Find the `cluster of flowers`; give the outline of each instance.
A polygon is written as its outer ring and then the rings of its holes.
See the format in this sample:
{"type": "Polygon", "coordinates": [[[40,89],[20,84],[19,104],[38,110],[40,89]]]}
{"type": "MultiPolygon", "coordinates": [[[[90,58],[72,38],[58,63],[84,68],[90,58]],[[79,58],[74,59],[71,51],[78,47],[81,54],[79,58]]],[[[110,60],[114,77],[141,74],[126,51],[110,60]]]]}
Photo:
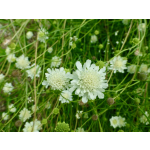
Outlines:
{"type": "Polygon", "coordinates": [[[126,126],[125,118],[124,118],[120,116],[112,116],[110,119],[110,125],[114,128],[119,127],[120,128],[126,126]]]}

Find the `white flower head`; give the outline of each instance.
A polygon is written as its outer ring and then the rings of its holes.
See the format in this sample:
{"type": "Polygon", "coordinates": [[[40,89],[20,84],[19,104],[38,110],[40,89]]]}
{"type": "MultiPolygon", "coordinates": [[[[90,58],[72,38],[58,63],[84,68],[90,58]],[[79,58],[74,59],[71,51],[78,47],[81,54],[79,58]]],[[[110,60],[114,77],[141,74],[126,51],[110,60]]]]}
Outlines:
{"type": "Polygon", "coordinates": [[[0,74],[0,83],[3,81],[5,76],[2,74],[0,74]]]}
{"type": "Polygon", "coordinates": [[[116,31],[115,34],[115,36],[117,36],[119,31],[116,31]]]}
{"type": "Polygon", "coordinates": [[[82,115],[83,111],[81,111],[77,110],[77,111],[76,115],[75,115],[77,119],[80,119],[82,115]]]}
{"type": "Polygon", "coordinates": [[[56,56],[52,57],[51,63],[51,67],[59,67],[61,63],[61,58],[56,56]]]}
{"type": "Polygon", "coordinates": [[[59,96],[59,101],[61,101],[61,103],[70,103],[68,102],[72,101],[72,93],[70,91],[66,90],[65,90],[63,91],[62,92],[60,98],[59,96]]]}
{"type": "Polygon", "coordinates": [[[15,109],[14,104],[10,104],[8,107],[9,111],[13,113],[16,112],[16,107],[15,109]]]}
{"type": "Polygon", "coordinates": [[[48,50],[49,53],[52,53],[53,49],[52,47],[49,47],[48,50]]]}
{"type": "Polygon", "coordinates": [[[6,55],[9,55],[11,53],[11,49],[8,47],[7,46],[5,51],[6,55]]]}
{"type": "Polygon", "coordinates": [[[30,97],[27,98],[28,103],[34,102],[34,100],[30,97]]]}
{"type": "Polygon", "coordinates": [[[133,64],[127,67],[127,72],[131,73],[129,74],[134,74],[136,71],[137,66],[133,64]]]}
{"type": "Polygon", "coordinates": [[[140,25],[139,23],[138,29],[141,31],[145,31],[146,27],[146,24],[145,23],[141,23],[140,25]]]}
{"type": "Polygon", "coordinates": [[[34,104],[31,109],[32,109],[32,112],[34,112],[38,110],[39,109],[37,105],[36,108],[34,104]]]}
{"type": "Polygon", "coordinates": [[[117,116],[112,116],[110,119],[110,125],[114,128],[118,127],[119,125],[119,120],[117,116]]]}
{"type": "MultiPolygon", "coordinates": [[[[42,129],[42,125],[41,121],[40,121],[36,119],[34,120],[34,124],[37,128],[37,130],[41,130],[42,129]]],[[[31,123],[33,124],[33,120],[31,123]]]]}
{"type": "Polygon", "coordinates": [[[4,87],[3,88],[4,93],[6,93],[10,94],[10,93],[14,88],[11,83],[5,83],[4,87]]]}
{"type": "Polygon", "coordinates": [[[51,86],[52,90],[63,90],[67,88],[69,83],[69,81],[71,78],[72,77],[70,73],[68,71],[67,74],[62,66],[60,69],[52,69],[54,68],[50,69],[50,68],[47,69],[48,73],[45,73],[47,80],[46,82],[45,79],[42,83],[42,85],[43,85],[47,88],[49,86],[51,86]]]}
{"type": "Polygon", "coordinates": [[[42,28],[40,30],[39,28],[38,34],[38,38],[37,39],[41,42],[45,43],[46,41],[49,37],[46,35],[48,35],[48,31],[47,33],[46,29],[42,28]]]}
{"type": "Polygon", "coordinates": [[[28,31],[26,34],[26,37],[27,39],[31,39],[33,35],[33,32],[32,31],[28,31]]]}
{"type": "Polygon", "coordinates": [[[9,119],[9,115],[7,113],[3,112],[2,115],[2,119],[4,120],[8,120],[9,119]]]}
{"type": "Polygon", "coordinates": [[[76,132],[85,132],[84,129],[85,128],[78,127],[76,130],[76,132]]]}
{"type": "Polygon", "coordinates": [[[149,117],[149,115],[147,111],[145,111],[145,115],[143,115],[140,117],[140,122],[147,125],[149,124],[149,121],[147,120],[147,117],[149,117]],[[145,115],[147,115],[145,116],[145,115]],[[146,116],[148,116],[146,117],[146,116]]]}
{"type": "Polygon", "coordinates": [[[139,67],[139,72],[142,73],[147,73],[148,72],[148,68],[147,64],[141,64],[140,69],[139,67]]]}
{"type": "Polygon", "coordinates": [[[91,38],[91,43],[96,43],[98,39],[96,35],[92,35],[91,38]]]}
{"type": "Polygon", "coordinates": [[[29,63],[28,57],[26,57],[23,55],[19,56],[21,57],[16,58],[17,63],[16,61],[16,67],[23,70],[29,68],[30,61],[29,63]]]}
{"type": "Polygon", "coordinates": [[[37,64],[35,68],[35,62],[30,68],[30,69],[26,71],[28,75],[28,78],[29,76],[32,80],[34,78],[34,74],[36,77],[40,77],[41,69],[42,68],[38,65],[37,64]]]}
{"type": "Polygon", "coordinates": [[[12,63],[13,62],[16,60],[15,54],[9,54],[7,57],[8,62],[12,63]]]}
{"type": "Polygon", "coordinates": [[[25,125],[24,129],[23,127],[23,132],[39,132],[37,128],[38,128],[34,123],[34,129],[33,126],[33,122],[28,123],[30,122],[26,122],[25,125]]]}
{"type": "Polygon", "coordinates": [[[119,123],[120,124],[117,126],[122,127],[126,126],[125,118],[124,118],[120,116],[118,117],[119,123]]]}
{"type": "Polygon", "coordinates": [[[24,109],[20,111],[19,118],[20,120],[24,122],[31,117],[31,112],[26,108],[24,108],[24,109]]]}
{"type": "Polygon", "coordinates": [[[115,57],[111,60],[110,61],[110,65],[109,69],[112,70],[114,70],[114,73],[116,73],[116,71],[123,73],[124,73],[124,69],[127,69],[126,65],[127,61],[128,60],[124,60],[121,56],[117,56],[115,57]]]}
{"type": "Polygon", "coordinates": [[[117,46],[119,43],[119,41],[116,41],[117,46]]]}
{"type": "Polygon", "coordinates": [[[46,104],[45,108],[48,109],[52,108],[51,107],[51,105],[49,101],[46,103],[46,104]]]}
{"type": "Polygon", "coordinates": [[[106,68],[104,67],[100,69],[99,68],[99,67],[94,64],[91,64],[91,60],[87,60],[86,63],[85,62],[82,68],[82,64],[78,61],[77,60],[76,65],[78,69],[78,70],[74,71],[72,76],[73,80],[71,82],[70,89],[68,89],[72,92],[75,91],[75,94],[82,98],[82,102],[84,103],[88,102],[88,100],[95,100],[98,95],[99,99],[103,99],[104,98],[104,94],[101,92],[105,92],[105,89],[108,87],[107,80],[105,80],[106,72],[106,68]]]}

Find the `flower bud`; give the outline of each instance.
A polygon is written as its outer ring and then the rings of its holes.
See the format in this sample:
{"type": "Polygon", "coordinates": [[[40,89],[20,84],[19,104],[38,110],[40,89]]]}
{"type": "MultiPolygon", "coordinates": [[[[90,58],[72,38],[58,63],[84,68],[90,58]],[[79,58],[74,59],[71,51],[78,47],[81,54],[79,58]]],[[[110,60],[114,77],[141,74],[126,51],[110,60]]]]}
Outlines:
{"type": "Polygon", "coordinates": [[[105,64],[104,63],[103,61],[97,61],[96,64],[96,66],[99,66],[99,69],[103,68],[105,64]]]}
{"type": "Polygon", "coordinates": [[[92,118],[92,120],[96,121],[98,119],[98,115],[93,115],[92,118]]]}
{"type": "Polygon", "coordinates": [[[134,100],[136,104],[139,104],[140,103],[140,99],[139,98],[135,98],[134,100]]]}
{"type": "Polygon", "coordinates": [[[59,109],[58,108],[54,108],[53,110],[53,114],[57,115],[59,113],[59,109]]]}
{"type": "Polygon", "coordinates": [[[137,44],[140,42],[139,38],[133,38],[132,43],[136,45],[137,44]]]}
{"type": "Polygon", "coordinates": [[[47,124],[47,119],[43,119],[42,122],[42,124],[47,124]]]}
{"type": "Polygon", "coordinates": [[[94,33],[96,34],[94,35],[96,35],[100,34],[99,33],[98,29],[97,31],[96,29],[94,33]]]}
{"type": "Polygon", "coordinates": [[[102,49],[103,49],[104,45],[103,47],[103,44],[99,44],[99,48],[102,49]]]}
{"type": "Polygon", "coordinates": [[[56,132],[69,132],[70,131],[69,124],[68,124],[64,122],[63,123],[59,122],[58,121],[56,128],[55,127],[56,132]]]}

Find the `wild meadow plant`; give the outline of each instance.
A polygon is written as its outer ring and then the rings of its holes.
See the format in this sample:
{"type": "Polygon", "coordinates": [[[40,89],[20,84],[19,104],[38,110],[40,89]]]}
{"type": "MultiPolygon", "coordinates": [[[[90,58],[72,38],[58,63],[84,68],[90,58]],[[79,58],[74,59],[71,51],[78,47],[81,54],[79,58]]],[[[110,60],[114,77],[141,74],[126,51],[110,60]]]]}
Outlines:
{"type": "Polygon", "coordinates": [[[149,116],[150,112],[150,55],[149,20],[135,19],[118,19],[111,20],[105,19],[55,19],[1,19],[0,22],[0,114],[0,131],[3,132],[144,132],[148,132],[150,120],[149,116]]]}

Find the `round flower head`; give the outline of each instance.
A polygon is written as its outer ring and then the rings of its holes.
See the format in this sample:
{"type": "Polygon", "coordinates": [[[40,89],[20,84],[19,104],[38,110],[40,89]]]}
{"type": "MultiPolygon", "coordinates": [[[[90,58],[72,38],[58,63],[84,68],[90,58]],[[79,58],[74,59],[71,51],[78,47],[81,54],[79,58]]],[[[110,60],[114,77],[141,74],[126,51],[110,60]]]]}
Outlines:
{"type": "Polygon", "coordinates": [[[110,65],[109,69],[111,70],[115,70],[114,71],[115,74],[117,70],[118,71],[122,73],[124,73],[124,69],[127,69],[126,65],[127,61],[128,60],[124,60],[121,56],[116,56],[118,57],[114,57],[111,61],[110,59],[110,65]]]}
{"type": "Polygon", "coordinates": [[[54,56],[53,58],[52,56],[51,67],[59,67],[61,63],[61,58],[56,56],[54,56]]]}
{"type": "Polygon", "coordinates": [[[91,60],[87,60],[83,67],[79,61],[76,62],[76,67],[77,65],[78,70],[74,71],[72,76],[73,80],[72,79],[70,87],[71,86],[70,90],[72,93],[75,89],[75,94],[82,98],[82,102],[85,103],[89,100],[95,100],[98,95],[99,99],[103,99],[104,98],[104,94],[101,92],[105,92],[105,89],[108,87],[107,80],[105,80],[105,75],[106,75],[105,71],[106,69],[104,66],[103,68],[99,70],[99,67],[94,64],[91,64],[91,60]]]}
{"type": "Polygon", "coordinates": [[[28,75],[28,78],[29,76],[32,80],[34,78],[34,74],[36,77],[40,77],[41,69],[42,68],[38,65],[37,64],[35,68],[35,62],[30,68],[30,69],[26,71],[28,75]]]}
{"type": "Polygon", "coordinates": [[[140,122],[147,125],[149,124],[149,120],[148,122],[147,117],[149,117],[149,115],[147,111],[145,111],[145,115],[142,115],[140,118],[140,122]]]}
{"type": "Polygon", "coordinates": [[[15,109],[14,104],[10,104],[8,107],[9,111],[13,113],[16,112],[16,107],[15,109]]]}
{"type": "Polygon", "coordinates": [[[138,29],[141,31],[145,31],[146,27],[146,24],[145,23],[141,23],[140,25],[139,23],[138,29]]]}
{"type": "Polygon", "coordinates": [[[84,129],[85,128],[78,127],[76,130],[76,132],[85,132],[84,129]]]}
{"type": "Polygon", "coordinates": [[[8,46],[5,51],[6,55],[9,55],[11,52],[11,50],[8,46]]]}
{"type": "Polygon", "coordinates": [[[124,118],[120,116],[118,117],[119,123],[118,127],[119,126],[120,127],[124,127],[126,125],[125,118],[124,118]]]}
{"type": "Polygon", "coordinates": [[[127,72],[131,73],[129,74],[134,74],[136,71],[137,66],[133,64],[127,67],[127,72]]]}
{"type": "Polygon", "coordinates": [[[48,35],[48,31],[47,33],[46,29],[42,28],[40,30],[39,28],[38,34],[38,38],[37,39],[41,42],[45,43],[46,41],[49,37],[46,35],[48,35]]]}
{"type": "Polygon", "coordinates": [[[148,68],[147,64],[141,64],[140,69],[139,67],[139,72],[142,73],[147,73],[148,72],[148,68]]]}
{"type": "Polygon", "coordinates": [[[34,123],[34,129],[33,126],[33,122],[28,123],[27,121],[25,124],[25,127],[23,128],[23,132],[38,132],[37,127],[34,123]]]}
{"type": "Polygon", "coordinates": [[[112,116],[110,120],[110,125],[114,128],[118,127],[119,125],[119,120],[117,116],[112,116]]]}
{"type": "Polygon", "coordinates": [[[0,74],[0,83],[3,81],[5,76],[2,74],[0,74]]]}
{"type": "Polygon", "coordinates": [[[16,58],[17,63],[16,61],[16,67],[23,70],[29,68],[30,61],[29,63],[28,57],[26,57],[23,55],[19,56],[21,57],[16,58]]]}
{"type": "Polygon", "coordinates": [[[137,49],[134,53],[135,56],[142,56],[142,53],[137,49]]]}
{"type": "Polygon", "coordinates": [[[77,110],[77,111],[76,115],[75,115],[77,119],[80,119],[82,116],[83,111],[81,111],[77,110]]]}
{"type": "Polygon", "coordinates": [[[26,108],[24,108],[24,109],[20,111],[19,118],[20,120],[24,122],[31,117],[31,112],[26,108]]]}
{"type": "Polygon", "coordinates": [[[26,37],[27,39],[31,39],[33,35],[33,32],[29,31],[26,33],[26,37]]]}
{"type": "Polygon", "coordinates": [[[122,22],[124,25],[128,25],[130,20],[131,19],[123,19],[122,22]]]}
{"type": "Polygon", "coordinates": [[[9,54],[7,57],[8,62],[12,63],[13,62],[16,60],[15,54],[9,54]]]}
{"type": "Polygon", "coordinates": [[[66,73],[63,67],[59,68],[61,69],[51,69],[49,68],[47,69],[48,73],[45,73],[47,80],[46,82],[45,79],[42,83],[43,86],[44,84],[46,88],[49,86],[51,86],[52,90],[63,90],[68,87],[69,81],[72,76],[71,75],[68,71],[68,73],[66,73]]]}
{"type": "Polygon", "coordinates": [[[3,112],[2,115],[2,119],[4,120],[8,120],[9,119],[9,115],[7,113],[3,112]]]}
{"type": "MultiPolygon", "coordinates": [[[[34,121],[34,126],[38,127],[37,128],[37,130],[41,130],[42,129],[42,125],[41,121],[40,121],[36,119],[34,121]]],[[[33,120],[31,123],[33,124],[33,120]]]]}
{"type": "Polygon", "coordinates": [[[91,38],[91,43],[96,43],[98,39],[96,35],[92,35],[91,38]]]}
{"type": "Polygon", "coordinates": [[[45,106],[46,109],[50,109],[51,107],[51,106],[50,102],[47,102],[45,106]]]}
{"type": "Polygon", "coordinates": [[[56,132],[69,132],[70,131],[69,124],[68,124],[64,122],[60,123],[62,122],[58,122],[56,128],[55,127],[56,132]]]}
{"type": "Polygon", "coordinates": [[[49,53],[52,53],[53,49],[52,47],[49,47],[48,50],[49,53]]]}
{"type": "Polygon", "coordinates": [[[10,93],[14,88],[11,83],[5,83],[4,87],[3,88],[4,93],[6,93],[10,94],[10,93]]]}
{"type": "Polygon", "coordinates": [[[69,103],[69,101],[72,101],[72,93],[70,91],[66,90],[65,90],[63,91],[62,92],[60,98],[59,96],[59,101],[61,101],[61,103],[69,103]]]}
{"type": "Polygon", "coordinates": [[[34,112],[38,110],[39,109],[37,105],[35,109],[35,105],[33,105],[31,109],[32,109],[32,112],[34,112]]]}

